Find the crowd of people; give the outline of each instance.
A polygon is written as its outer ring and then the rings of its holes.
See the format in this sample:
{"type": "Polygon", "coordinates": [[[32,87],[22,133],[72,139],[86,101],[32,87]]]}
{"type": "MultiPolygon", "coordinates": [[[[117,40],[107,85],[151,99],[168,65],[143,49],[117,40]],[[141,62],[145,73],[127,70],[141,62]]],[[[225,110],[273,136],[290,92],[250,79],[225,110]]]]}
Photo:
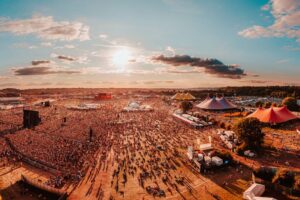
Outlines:
{"type": "Polygon", "coordinates": [[[10,129],[14,129],[14,128],[22,126],[22,122],[23,118],[22,113],[23,112],[22,109],[18,109],[14,110],[0,110],[1,114],[0,115],[0,134],[3,132],[9,131],[10,129]]]}
{"type": "MultiPolygon", "coordinates": [[[[109,167],[113,167],[113,171],[110,183],[111,190],[117,195],[124,195],[128,192],[126,186],[129,181],[135,183],[150,195],[155,196],[164,196],[168,193],[172,195],[176,192],[180,192],[181,187],[193,192],[187,177],[182,176],[178,177],[179,171],[188,169],[193,171],[194,175],[198,175],[197,171],[187,160],[183,153],[189,145],[194,143],[194,138],[199,138],[203,141],[208,139],[198,131],[187,126],[183,123],[174,120],[170,114],[170,107],[158,99],[154,99],[147,102],[156,109],[152,112],[133,112],[129,113],[119,112],[119,104],[108,106],[109,111],[102,117],[106,120],[99,120],[93,123],[92,129],[95,134],[94,141],[98,141],[99,145],[99,157],[92,164],[93,168],[88,175],[88,179],[93,183],[98,174],[102,171],[107,171],[109,167]],[[97,165],[96,161],[101,163],[97,165]]],[[[93,184],[86,195],[92,195],[93,184]]]]}
{"type": "MultiPolygon", "coordinates": [[[[85,111],[76,111],[67,109],[64,105],[68,104],[68,100],[61,100],[48,107],[35,107],[29,108],[38,111],[41,118],[41,124],[31,129],[24,129],[0,135],[0,158],[6,157],[14,162],[26,161],[45,170],[54,169],[56,173],[47,181],[48,185],[60,188],[67,182],[72,182],[77,188],[89,181],[92,183],[86,192],[86,196],[95,194],[96,199],[103,199],[105,190],[103,184],[95,190],[95,181],[102,172],[113,171],[107,181],[110,186],[110,200],[119,195],[123,196],[130,193],[130,188],[137,187],[154,197],[162,197],[179,193],[184,190],[195,194],[190,177],[186,174],[192,174],[201,179],[197,169],[187,160],[186,153],[188,146],[197,145],[198,139],[203,143],[208,143],[208,135],[213,136],[213,142],[215,146],[221,149],[220,143],[213,127],[204,128],[200,131],[192,128],[172,117],[173,110],[178,109],[163,101],[158,97],[139,100],[155,109],[151,112],[122,112],[123,107],[127,105],[130,99],[122,98],[101,103],[101,109],[85,111]],[[88,177],[84,182],[83,177],[88,177]]],[[[22,108],[10,112],[1,110],[0,121],[0,132],[22,126],[22,108]]],[[[213,113],[208,114],[217,120],[225,120],[220,115],[213,113]]]]}
{"type": "MultiPolygon", "coordinates": [[[[54,105],[50,107],[36,107],[32,109],[38,110],[42,121],[39,125],[32,129],[25,129],[3,136],[7,139],[0,139],[1,145],[0,154],[5,155],[9,150],[6,140],[8,140],[13,149],[10,150],[13,155],[13,150],[18,152],[18,160],[23,158],[20,156],[25,156],[32,161],[36,161],[43,165],[53,168],[60,172],[49,181],[47,184],[59,187],[65,182],[62,178],[75,180],[79,181],[85,174],[90,166],[95,169],[90,172],[90,179],[95,178],[100,170],[106,171],[110,167],[115,168],[111,180],[111,186],[117,194],[125,195],[127,179],[135,179],[139,186],[150,194],[155,196],[166,195],[167,191],[172,193],[172,190],[178,191],[179,185],[177,181],[178,177],[175,178],[176,170],[180,170],[183,166],[188,164],[178,151],[177,149],[185,150],[195,137],[203,137],[199,132],[188,127],[184,124],[174,120],[170,114],[170,107],[158,98],[146,100],[148,104],[156,108],[154,112],[137,112],[127,113],[121,112],[122,108],[128,103],[128,99],[121,99],[104,103],[101,109],[89,111],[72,111],[67,109],[61,105],[54,105]],[[94,155],[98,155],[100,166],[96,167],[97,160],[94,155]],[[109,158],[112,151],[114,156],[109,158]]],[[[12,115],[11,118],[18,118],[10,121],[20,124],[20,115],[12,115]]]]}
{"type": "MultiPolygon", "coordinates": [[[[209,133],[211,128],[196,130],[174,119],[171,114],[173,108],[159,98],[144,99],[144,102],[155,108],[153,112],[121,112],[123,107],[128,104],[128,99],[119,99],[102,103],[102,109],[86,111],[75,111],[69,110],[63,106],[63,101],[48,107],[34,107],[33,110],[38,110],[42,121],[39,125],[32,129],[25,129],[4,136],[5,140],[0,140],[7,149],[7,139],[11,146],[10,150],[12,154],[17,152],[19,161],[23,156],[30,160],[54,169],[60,172],[50,179],[47,184],[57,187],[62,187],[65,182],[72,180],[79,187],[83,183],[82,178],[86,175],[93,184],[99,173],[112,169],[112,175],[109,179],[112,197],[118,195],[123,196],[130,192],[127,186],[129,182],[154,197],[172,195],[183,190],[194,192],[191,186],[191,182],[183,171],[189,170],[196,176],[200,176],[185,156],[185,152],[188,146],[195,143],[196,138],[204,142],[208,141],[207,134],[202,134],[205,132],[209,133]]],[[[102,189],[98,189],[95,195],[92,183],[86,194],[103,197],[102,189]]],[[[0,148],[0,154],[8,150],[0,148]]]]}

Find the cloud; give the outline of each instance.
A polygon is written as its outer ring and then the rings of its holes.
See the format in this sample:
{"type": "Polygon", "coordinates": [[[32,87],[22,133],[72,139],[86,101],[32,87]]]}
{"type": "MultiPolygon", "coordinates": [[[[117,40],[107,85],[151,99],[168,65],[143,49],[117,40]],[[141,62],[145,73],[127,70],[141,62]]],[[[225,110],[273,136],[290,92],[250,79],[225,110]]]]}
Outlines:
{"type": "Polygon", "coordinates": [[[75,57],[63,55],[59,55],[55,53],[53,53],[52,52],[51,57],[56,58],[66,63],[75,62],[82,64],[85,64],[89,62],[89,60],[87,56],[83,56],[75,57]]]}
{"type": "Polygon", "coordinates": [[[26,43],[16,43],[12,45],[14,46],[12,47],[17,48],[25,48],[32,49],[36,49],[39,47],[37,46],[26,43]]]}
{"type": "Polygon", "coordinates": [[[7,82],[6,83],[2,83],[1,82],[0,87],[16,87],[21,85],[19,83],[7,82]]]}
{"type": "Polygon", "coordinates": [[[282,48],[288,51],[300,51],[300,47],[288,45],[286,46],[285,46],[282,48]]]}
{"type": "Polygon", "coordinates": [[[266,4],[260,8],[262,9],[260,10],[266,11],[270,10],[270,4],[268,4],[270,3],[266,4]]]}
{"type": "Polygon", "coordinates": [[[33,65],[37,65],[50,63],[50,61],[48,60],[35,60],[30,63],[33,65]]]}
{"type": "Polygon", "coordinates": [[[175,52],[176,50],[170,46],[167,46],[165,50],[168,52],[169,52],[173,55],[174,55],[177,53],[175,52]]]}
{"type": "Polygon", "coordinates": [[[289,59],[282,59],[275,62],[278,64],[284,64],[289,62],[291,60],[289,59]]]}
{"type": "Polygon", "coordinates": [[[29,75],[41,75],[58,74],[73,74],[80,73],[79,71],[63,70],[54,70],[50,67],[44,67],[40,66],[42,67],[36,66],[38,67],[32,66],[34,67],[26,67],[14,70],[14,74],[18,76],[29,75]]]}
{"type": "Polygon", "coordinates": [[[257,85],[273,85],[290,86],[299,86],[299,83],[295,82],[292,81],[294,80],[276,80],[270,79],[272,80],[268,79],[267,80],[263,79],[265,80],[257,79],[246,79],[242,80],[239,80],[239,82],[248,84],[257,85]]]}
{"type": "Polygon", "coordinates": [[[59,21],[54,21],[53,16],[34,16],[29,19],[20,19],[14,20],[4,19],[0,19],[0,32],[8,32],[12,33],[16,35],[24,35],[33,34],[38,36],[39,38],[49,40],[59,40],[63,41],[80,40],[80,41],[89,40],[89,27],[80,22],[59,21]]]}
{"type": "Polygon", "coordinates": [[[63,46],[57,46],[53,48],[55,49],[71,49],[75,48],[75,46],[70,44],[67,44],[63,46]]]}
{"type": "Polygon", "coordinates": [[[256,84],[265,84],[270,82],[271,81],[259,80],[244,80],[246,81],[243,80],[239,82],[249,83],[256,84]]]}
{"type": "Polygon", "coordinates": [[[244,37],[249,38],[273,37],[287,37],[296,39],[300,43],[300,0],[270,0],[269,3],[263,6],[261,10],[268,11],[274,18],[274,22],[272,25],[264,27],[264,26],[255,25],[238,32],[238,34],[244,37]]]}
{"type": "Polygon", "coordinates": [[[200,70],[204,70],[205,73],[215,75],[224,78],[239,79],[246,75],[243,69],[239,68],[239,66],[237,65],[226,65],[224,64],[220,61],[216,59],[204,59],[196,57],[192,57],[188,55],[176,55],[168,57],[169,56],[167,56],[161,55],[152,57],[153,62],[158,62],[172,66],[178,67],[181,66],[187,66],[194,67],[194,70],[190,71],[184,71],[184,73],[188,73],[203,72],[200,70]]]}
{"type": "Polygon", "coordinates": [[[31,49],[37,49],[38,47],[34,45],[32,45],[27,48],[31,49]]]}
{"type": "Polygon", "coordinates": [[[166,84],[171,84],[176,82],[174,81],[169,80],[165,81],[158,80],[155,80],[151,81],[143,81],[143,84],[150,85],[157,84],[161,84],[165,83],[166,84]]]}
{"type": "Polygon", "coordinates": [[[188,74],[199,73],[200,71],[196,69],[198,68],[184,69],[179,69],[176,67],[170,67],[170,68],[162,70],[162,72],[168,73],[179,74],[188,74]]]}
{"type": "Polygon", "coordinates": [[[76,47],[73,45],[66,45],[63,47],[70,49],[72,49],[76,47]]]}
{"type": "MultiPolygon", "coordinates": [[[[257,80],[251,79],[253,80],[240,80],[239,82],[250,84],[255,85],[276,85],[274,84],[279,85],[292,85],[295,83],[286,83],[281,81],[265,80],[257,80]]],[[[294,84],[297,85],[297,83],[294,84]]]]}
{"type": "Polygon", "coordinates": [[[71,70],[65,67],[56,65],[55,63],[48,60],[35,60],[31,62],[31,65],[23,67],[17,68],[12,69],[13,73],[17,76],[34,75],[40,75],[59,74],[71,74],[82,73],[81,71],[77,70],[71,70]]]}
{"type": "Polygon", "coordinates": [[[52,45],[52,43],[50,42],[43,42],[42,41],[41,46],[47,47],[51,47],[52,45]]]}
{"type": "Polygon", "coordinates": [[[109,36],[105,34],[101,34],[100,33],[99,38],[103,39],[107,39],[108,37],[109,36]]]}
{"type": "Polygon", "coordinates": [[[102,81],[103,84],[114,84],[114,82],[112,81],[102,81]]]}
{"type": "Polygon", "coordinates": [[[130,81],[129,84],[132,85],[141,85],[139,84],[149,85],[164,84],[171,84],[176,82],[172,80],[155,80],[143,81],[139,81],[135,80],[137,81],[130,81]]]}
{"type": "Polygon", "coordinates": [[[63,60],[71,61],[75,61],[76,59],[72,57],[68,56],[58,55],[57,58],[63,60]]]}

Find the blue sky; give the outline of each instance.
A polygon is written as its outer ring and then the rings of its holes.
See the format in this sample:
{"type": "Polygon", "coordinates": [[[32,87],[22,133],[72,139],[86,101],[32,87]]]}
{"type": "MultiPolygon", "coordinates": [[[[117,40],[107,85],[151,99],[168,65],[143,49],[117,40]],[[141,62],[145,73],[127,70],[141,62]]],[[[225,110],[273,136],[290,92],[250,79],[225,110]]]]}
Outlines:
{"type": "Polygon", "coordinates": [[[220,0],[117,0],[104,1],[94,0],[85,1],[73,0],[46,1],[30,0],[0,0],[0,87],[16,87],[23,88],[46,87],[211,87],[245,85],[299,85],[300,66],[300,0],[295,0],[232,0],[228,1],[220,0]]]}

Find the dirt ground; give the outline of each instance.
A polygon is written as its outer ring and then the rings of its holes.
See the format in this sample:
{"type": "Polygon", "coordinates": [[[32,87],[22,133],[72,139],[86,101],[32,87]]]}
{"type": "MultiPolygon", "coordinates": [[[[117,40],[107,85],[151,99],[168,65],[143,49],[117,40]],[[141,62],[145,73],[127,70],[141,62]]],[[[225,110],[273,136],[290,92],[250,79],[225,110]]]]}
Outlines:
{"type": "MultiPolygon", "coordinates": [[[[151,105],[155,111],[147,113],[121,113],[121,109],[132,99],[126,97],[106,102],[101,102],[102,106],[100,110],[88,112],[82,111],[69,111],[63,105],[83,102],[83,100],[63,100],[55,102],[56,110],[52,108],[39,108],[44,119],[49,119],[51,125],[45,122],[34,130],[17,132],[9,136],[12,141],[19,141],[20,133],[33,137],[38,132],[44,132],[45,141],[54,141],[56,137],[61,137],[65,140],[77,140],[83,142],[86,138],[86,131],[91,125],[97,134],[97,148],[86,151],[87,162],[82,166],[88,166],[82,179],[77,182],[66,182],[62,189],[68,192],[70,200],[85,199],[89,200],[114,199],[128,199],[132,200],[151,199],[156,199],[161,197],[155,197],[147,192],[146,187],[158,188],[163,191],[165,195],[162,199],[205,199],[209,200],[220,199],[241,200],[243,191],[251,185],[251,171],[247,166],[260,165],[289,167],[296,170],[300,170],[300,161],[296,151],[298,147],[299,138],[290,131],[285,133],[288,138],[282,136],[281,132],[277,131],[278,135],[284,139],[289,151],[282,147],[279,151],[266,150],[263,155],[250,159],[233,155],[236,159],[240,161],[241,165],[224,168],[205,174],[200,174],[188,161],[185,153],[188,146],[195,146],[198,138],[204,143],[208,141],[208,136],[213,136],[214,148],[226,150],[216,136],[216,127],[212,127],[196,130],[172,118],[171,114],[175,107],[165,103],[159,98],[142,99],[143,103],[151,105]],[[68,115],[68,120],[65,126],[60,126],[61,118],[68,115]],[[183,185],[176,182],[178,177],[183,178],[183,185]],[[112,124],[103,124],[109,120],[112,124]],[[163,150],[157,148],[162,145],[163,150]],[[76,121],[79,117],[83,120],[76,121]],[[164,177],[168,181],[163,181],[164,177]]],[[[45,183],[53,174],[44,171],[23,163],[2,160],[0,164],[0,194],[3,199],[16,199],[34,200],[40,198],[33,195],[25,198],[21,195],[16,183],[22,174],[45,183]]],[[[55,158],[55,148],[47,147],[41,141],[41,147],[48,148],[49,155],[40,152],[36,152],[32,149],[29,151],[20,144],[16,144],[24,153],[47,162],[46,155],[54,161],[60,164],[55,158]]],[[[266,191],[266,195],[270,195],[279,199],[284,200],[289,198],[277,194],[273,191],[266,191]]],[[[220,114],[202,112],[201,114],[220,117],[220,114]]],[[[275,130],[265,129],[267,137],[275,130]]],[[[279,142],[274,139],[272,144],[278,147],[279,142]]],[[[20,123],[19,119],[12,118],[15,123],[20,123]]],[[[60,165],[67,169],[68,165],[60,165]]],[[[33,144],[39,148],[39,143],[33,144]]]]}

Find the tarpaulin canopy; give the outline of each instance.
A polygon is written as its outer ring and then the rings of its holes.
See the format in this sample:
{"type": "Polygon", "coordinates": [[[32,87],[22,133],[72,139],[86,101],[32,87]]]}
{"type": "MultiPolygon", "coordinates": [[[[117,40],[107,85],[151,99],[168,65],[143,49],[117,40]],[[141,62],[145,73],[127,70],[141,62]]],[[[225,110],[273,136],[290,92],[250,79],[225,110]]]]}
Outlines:
{"type": "Polygon", "coordinates": [[[206,110],[224,110],[233,109],[237,108],[237,106],[231,103],[224,97],[219,98],[211,97],[213,98],[207,97],[204,101],[197,105],[196,107],[206,110]]]}
{"type": "Polygon", "coordinates": [[[262,108],[258,108],[256,111],[246,117],[248,118],[253,117],[258,119],[260,121],[266,123],[282,123],[290,120],[297,119],[298,117],[290,111],[288,110],[286,106],[282,107],[273,107],[273,106],[267,109],[262,108]]]}

